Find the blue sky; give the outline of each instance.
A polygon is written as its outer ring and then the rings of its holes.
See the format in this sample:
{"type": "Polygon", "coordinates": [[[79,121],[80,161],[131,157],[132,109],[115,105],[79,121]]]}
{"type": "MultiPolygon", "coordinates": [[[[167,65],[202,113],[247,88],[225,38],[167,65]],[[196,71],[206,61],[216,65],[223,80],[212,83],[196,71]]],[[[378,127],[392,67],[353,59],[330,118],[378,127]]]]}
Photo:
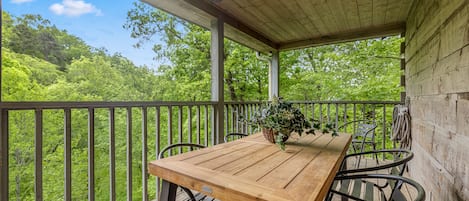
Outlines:
{"type": "Polygon", "coordinates": [[[126,21],[127,12],[136,0],[2,0],[2,9],[10,13],[15,16],[19,16],[23,14],[40,14],[43,18],[48,19],[60,29],[65,29],[69,33],[82,39],[88,44],[94,47],[104,47],[111,53],[119,52],[124,56],[130,59],[137,65],[146,65],[152,68],[157,68],[158,62],[152,59],[154,54],[151,48],[153,44],[148,44],[142,48],[137,49],[132,46],[136,41],[130,37],[130,32],[121,27],[126,21]]]}

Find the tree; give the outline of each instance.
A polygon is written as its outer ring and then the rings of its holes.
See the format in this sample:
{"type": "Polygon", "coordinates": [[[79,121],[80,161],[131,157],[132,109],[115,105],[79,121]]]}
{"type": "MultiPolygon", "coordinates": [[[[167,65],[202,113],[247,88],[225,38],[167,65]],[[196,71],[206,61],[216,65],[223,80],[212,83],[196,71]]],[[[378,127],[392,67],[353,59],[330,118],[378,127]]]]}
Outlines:
{"type": "MultiPolygon", "coordinates": [[[[156,10],[142,3],[134,3],[134,7],[128,13],[127,22],[123,27],[132,31],[131,37],[139,39],[135,46],[139,47],[145,43],[153,41],[154,37],[163,42],[154,44],[155,59],[163,60],[163,58],[169,60],[169,65],[160,66],[159,72],[166,82],[173,82],[177,94],[169,95],[167,100],[208,100],[210,96],[210,33],[203,28],[186,22],[168,14],[162,11],[156,10]]],[[[225,77],[225,99],[230,100],[237,101],[258,99],[258,100],[267,98],[266,94],[267,82],[267,64],[257,60],[255,56],[255,52],[234,42],[229,40],[225,40],[225,77]]]]}

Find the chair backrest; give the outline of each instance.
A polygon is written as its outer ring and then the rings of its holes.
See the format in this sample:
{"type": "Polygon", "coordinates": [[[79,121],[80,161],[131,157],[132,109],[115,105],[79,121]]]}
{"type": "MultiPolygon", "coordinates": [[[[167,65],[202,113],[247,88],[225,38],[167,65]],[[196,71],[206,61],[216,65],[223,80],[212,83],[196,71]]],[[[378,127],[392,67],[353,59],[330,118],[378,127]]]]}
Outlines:
{"type": "Polygon", "coordinates": [[[248,134],[240,133],[231,133],[227,134],[224,138],[224,142],[228,142],[232,140],[233,139],[238,139],[248,136],[248,134]]]}
{"type": "Polygon", "coordinates": [[[374,130],[376,129],[377,125],[373,122],[369,120],[358,120],[354,121],[351,121],[344,124],[338,127],[339,132],[341,130],[348,132],[351,127],[353,130],[353,138],[364,137],[370,137],[374,138],[374,130]]]}
{"type": "Polygon", "coordinates": [[[374,132],[377,126],[376,124],[368,123],[359,123],[358,125],[357,123],[357,128],[355,132],[354,131],[354,136],[355,138],[360,137],[366,137],[368,136],[374,138],[374,132]]]}
{"type": "MultiPolygon", "coordinates": [[[[178,148],[180,152],[183,152],[185,148],[186,149],[189,151],[192,151],[198,149],[205,148],[205,146],[204,145],[189,143],[175,143],[177,144],[172,144],[166,147],[161,150],[158,156],[158,159],[161,159],[165,157],[165,153],[168,153],[170,156],[172,151],[172,150],[178,148]]],[[[179,186],[187,195],[191,201],[195,201],[197,200],[192,192],[192,191],[185,187],[179,186]]]]}
{"type": "Polygon", "coordinates": [[[402,149],[390,149],[388,150],[379,150],[350,154],[346,155],[343,161],[342,166],[340,171],[338,171],[337,175],[344,175],[349,174],[370,172],[387,170],[388,174],[402,176],[406,167],[408,162],[413,158],[413,154],[410,150],[402,149]],[[363,167],[348,168],[347,164],[349,164],[363,158],[369,158],[370,163],[366,163],[367,166],[363,167]],[[381,160],[376,160],[376,164],[374,158],[381,160]],[[372,163],[372,165],[368,164],[372,163]]]}
{"type": "MultiPolygon", "coordinates": [[[[358,175],[348,175],[338,176],[334,178],[334,182],[339,182],[340,186],[335,186],[335,188],[331,188],[330,192],[342,195],[357,200],[365,200],[361,198],[368,200],[367,197],[374,200],[373,192],[381,192],[381,196],[384,200],[395,201],[421,201],[425,200],[425,192],[422,186],[418,183],[408,178],[393,175],[375,174],[360,174],[358,175]],[[375,184],[380,182],[380,180],[384,180],[388,183],[396,183],[400,185],[392,186],[390,190],[386,190],[382,187],[375,184]],[[361,188],[362,184],[366,184],[364,188],[361,188]],[[377,188],[379,190],[374,191],[373,188],[377,188]],[[353,186],[353,188],[346,188],[350,186],[353,186]]],[[[333,196],[328,196],[331,198],[333,196]]]]}
{"type": "Polygon", "coordinates": [[[183,151],[184,148],[186,148],[190,151],[197,150],[195,149],[205,148],[205,146],[204,145],[189,143],[175,143],[177,144],[173,144],[166,147],[161,150],[158,156],[158,159],[161,159],[165,157],[165,153],[169,152],[169,155],[171,155],[171,151],[176,148],[178,148],[183,151]]]}

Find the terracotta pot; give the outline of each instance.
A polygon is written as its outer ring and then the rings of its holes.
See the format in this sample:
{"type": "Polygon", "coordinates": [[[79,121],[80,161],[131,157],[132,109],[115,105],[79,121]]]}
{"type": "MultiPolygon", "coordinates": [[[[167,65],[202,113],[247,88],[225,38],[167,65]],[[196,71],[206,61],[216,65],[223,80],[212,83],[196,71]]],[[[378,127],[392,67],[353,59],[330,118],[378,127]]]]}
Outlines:
{"type": "MultiPolygon", "coordinates": [[[[275,143],[276,136],[278,133],[278,132],[271,129],[263,128],[262,131],[263,135],[267,141],[272,142],[270,143],[275,143]]],[[[286,135],[285,135],[282,140],[283,142],[287,141],[289,137],[286,135]]]]}

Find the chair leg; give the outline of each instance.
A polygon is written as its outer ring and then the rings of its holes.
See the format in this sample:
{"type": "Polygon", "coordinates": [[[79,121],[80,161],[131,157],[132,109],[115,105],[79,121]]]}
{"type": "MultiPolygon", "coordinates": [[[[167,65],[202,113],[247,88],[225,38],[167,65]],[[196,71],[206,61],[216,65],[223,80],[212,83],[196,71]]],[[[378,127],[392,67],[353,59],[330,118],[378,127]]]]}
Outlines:
{"type": "Polygon", "coordinates": [[[177,185],[172,183],[165,180],[162,180],[162,189],[160,195],[160,201],[174,201],[176,198],[177,185]]]}
{"type": "MultiPolygon", "coordinates": [[[[379,164],[378,155],[379,154],[375,154],[376,165],[377,164],[379,164]]],[[[374,143],[372,143],[373,149],[373,151],[376,151],[376,144],[374,143]]]]}

